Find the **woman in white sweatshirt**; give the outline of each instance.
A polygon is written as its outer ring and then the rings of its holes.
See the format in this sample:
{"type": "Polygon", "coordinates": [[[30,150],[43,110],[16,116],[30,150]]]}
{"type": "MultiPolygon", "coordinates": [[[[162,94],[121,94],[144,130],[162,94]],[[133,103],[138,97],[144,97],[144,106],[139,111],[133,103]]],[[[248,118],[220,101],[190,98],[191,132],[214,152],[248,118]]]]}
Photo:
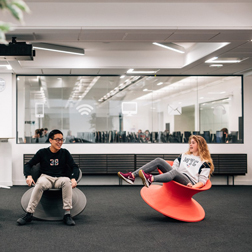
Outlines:
{"type": "Polygon", "coordinates": [[[148,188],[152,182],[168,182],[173,180],[189,187],[195,188],[199,188],[203,187],[210,176],[214,170],[214,165],[206,142],[204,138],[198,135],[192,135],[189,139],[189,150],[185,153],[181,154],[179,157],[174,160],[173,166],[169,165],[166,161],[161,158],[157,158],[141,167],[134,172],[124,173],[118,172],[118,176],[124,180],[128,183],[133,184],[137,175],[142,179],[143,183],[148,188]],[[161,170],[162,174],[156,175],[149,174],[157,168],[161,170]]]}

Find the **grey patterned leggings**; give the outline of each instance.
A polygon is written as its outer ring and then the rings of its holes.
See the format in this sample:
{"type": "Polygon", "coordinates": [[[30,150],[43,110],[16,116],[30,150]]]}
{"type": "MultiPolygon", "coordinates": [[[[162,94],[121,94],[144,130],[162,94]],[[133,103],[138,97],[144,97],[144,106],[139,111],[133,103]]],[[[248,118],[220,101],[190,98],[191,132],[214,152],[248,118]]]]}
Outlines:
{"type": "Polygon", "coordinates": [[[164,173],[162,174],[153,176],[155,182],[169,182],[172,180],[173,180],[184,185],[186,185],[191,182],[185,175],[172,168],[171,165],[161,158],[157,158],[152,161],[144,165],[135,171],[133,173],[134,176],[137,177],[140,170],[142,170],[146,173],[150,173],[156,169],[158,168],[159,169],[164,173]]]}

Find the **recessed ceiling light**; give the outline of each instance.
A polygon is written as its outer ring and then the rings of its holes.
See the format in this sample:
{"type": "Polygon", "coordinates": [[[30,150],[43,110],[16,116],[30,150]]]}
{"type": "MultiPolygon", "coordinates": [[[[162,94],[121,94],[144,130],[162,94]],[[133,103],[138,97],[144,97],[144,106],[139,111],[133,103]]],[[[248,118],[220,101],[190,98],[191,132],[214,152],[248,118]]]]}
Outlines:
{"type": "Polygon", "coordinates": [[[13,70],[12,69],[11,65],[0,65],[0,68],[4,67],[9,70],[13,70]]]}
{"type": "Polygon", "coordinates": [[[204,62],[207,63],[240,63],[240,62],[245,60],[249,58],[242,58],[244,59],[236,58],[222,58],[214,57],[210,59],[204,62]]]}
{"type": "Polygon", "coordinates": [[[159,70],[160,69],[156,70],[141,70],[135,71],[134,69],[130,69],[126,72],[132,74],[154,74],[158,72],[159,70]]]}
{"type": "Polygon", "coordinates": [[[222,64],[212,64],[208,67],[222,67],[224,65],[222,64]]]}
{"type": "Polygon", "coordinates": [[[160,44],[162,43],[153,42],[153,44],[164,48],[167,49],[180,53],[185,53],[185,51],[184,47],[178,45],[174,43],[164,43],[160,44]]]}
{"type": "Polygon", "coordinates": [[[163,84],[163,82],[160,82],[156,84],[158,85],[158,86],[163,84]]]}

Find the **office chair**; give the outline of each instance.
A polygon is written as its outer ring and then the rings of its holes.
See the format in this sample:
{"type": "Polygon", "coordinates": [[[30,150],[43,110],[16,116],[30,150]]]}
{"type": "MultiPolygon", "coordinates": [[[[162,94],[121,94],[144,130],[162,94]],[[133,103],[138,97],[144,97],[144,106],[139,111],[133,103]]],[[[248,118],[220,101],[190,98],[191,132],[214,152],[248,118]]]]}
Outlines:
{"type": "Polygon", "coordinates": [[[203,133],[203,137],[206,141],[207,143],[211,143],[211,136],[210,131],[204,131],[203,133]]]}
{"type": "Polygon", "coordinates": [[[225,136],[223,132],[224,131],[216,131],[216,141],[215,139],[216,143],[225,143],[225,136]]]}
{"type": "Polygon", "coordinates": [[[238,131],[231,131],[230,134],[230,142],[235,143],[239,142],[238,141],[238,131]]]}
{"type": "Polygon", "coordinates": [[[200,135],[200,131],[193,131],[193,135],[200,135]]]}
{"type": "Polygon", "coordinates": [[[184,134],[184,141],[186,144],[187,142],[188,144],[189,138],[191,135],[191,131],[185,131],[184,134]]]}

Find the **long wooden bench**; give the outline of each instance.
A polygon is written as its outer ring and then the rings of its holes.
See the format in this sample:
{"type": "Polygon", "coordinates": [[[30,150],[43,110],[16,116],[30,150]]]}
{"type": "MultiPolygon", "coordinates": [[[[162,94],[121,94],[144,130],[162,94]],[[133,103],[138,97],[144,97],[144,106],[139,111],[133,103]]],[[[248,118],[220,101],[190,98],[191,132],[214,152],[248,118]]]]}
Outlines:
{"type": "MultiPolygon", "coordinates": [[[[173,160],[180,155],[178,154],[71,154],[74,160],[81,170],[84,175],[116,175],[118,171],[125,172],[133,171],[137,169],[148,162],[158,157],[162,158],[166,160],[173,160]]],[[[213,176],[219,175],[223,175],[227,176],[227,185],[229,185],[229,176],[232,176],[234,186],[234,176],[239,175],[245,175],[247,172],[247,154],[211,154],[214,163],[215,169],[213,176]]],[[[24,154],[24,163],[28,162],[32,158],[34,154],[24,154]]]]}

